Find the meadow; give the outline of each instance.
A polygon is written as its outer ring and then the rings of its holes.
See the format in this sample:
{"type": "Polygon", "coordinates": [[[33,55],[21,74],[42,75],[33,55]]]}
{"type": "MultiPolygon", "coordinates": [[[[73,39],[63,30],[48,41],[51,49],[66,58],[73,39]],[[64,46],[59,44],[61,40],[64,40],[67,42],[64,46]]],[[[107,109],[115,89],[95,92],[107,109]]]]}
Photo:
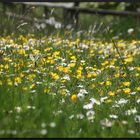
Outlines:
{"type": "Polygon", "coordinates": [[[46,30],[47,26],[36,25],[24,24],[17,26],[19,21],[14,20],[3,17],[1,21],[0,52],[0,111],[0,137],[15,137],[19,138],[23,137],[30,138],[38,137],[40,138],[45,137],[54,138],[52,137],[68,138],[77,137],[100,137],[104,138],[123,137],[140,137],[140,54],[139,23],[134,19],[116,19],[118,26],[112,19],[106,23],[104,17],[102,23],[92,24],[85,19],[81,19],[81,21],[86,20],[87,23],[79,29],[74,30],[73,28],[67,29],[55,29],[50,31],[50,27],[46,30]],[[88,23],[94,26],[89,26],[86,24],[88,23]]]}

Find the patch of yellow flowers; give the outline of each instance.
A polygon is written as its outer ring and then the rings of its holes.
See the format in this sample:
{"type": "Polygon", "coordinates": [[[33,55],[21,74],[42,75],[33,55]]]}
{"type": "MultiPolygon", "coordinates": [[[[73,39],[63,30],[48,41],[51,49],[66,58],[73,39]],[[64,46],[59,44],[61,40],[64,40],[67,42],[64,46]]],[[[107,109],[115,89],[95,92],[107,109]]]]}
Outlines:
{"type": "MultiPolygon", "coordinates": [[[[5,86],[11,87],[14,86],[22,85],[24,91],[31,90],[35,89],[41,85],[44,89],[44,93],[55,92],[59,92],[63,96],[69,96],[66,92],[68,88],[71,88],[70,98],[72,102],[78,102],[78,97],[77,95],[78,89],[76,86],[81,84],[86,86],[87,90],[88,89],[98,90],[93,94],[100,94],[101,96],[107,93],[108,96],[114,96],[118,93],[130,94],[133,91],[139,92],[140,90],[139,85],[131,89],[133,79],[140,80],[139,76],[140,72],[140,67],[133,63],[137,58],[135,57],[139,55],[139,48],[137,48],[132,52],[129,46],[135,46],[136,42],[140,45],[140,41],[131,41],[117,40],[118,47],[122,54],[123,64],[122,62],[120,66],[120,61],[118,53],[113,49],[113,43],[105,42],[97,40],[82,40],[78,39],[72,40],[61,40],[61,38],[50,38],[42,37],[41,41],[35,38],[34,35],[29,35],[25,37],[21,35],[15,40],[10,36],[5,37],[0,37],[0,42],[1,46],[0,51],[0,87],[5,86]],[[132,72],[131,79],[127,74],[121,65],[125,65],[132,72]],[[69,77],[73,80],[68,80],[67,77],[69,77]],[[113,85],[117,86],[112,89],[113,85]],[[57,84],[58,87],[54,86],[57,84]]],[[[112,102],[110,99],[105,102],[112,102]]]]}

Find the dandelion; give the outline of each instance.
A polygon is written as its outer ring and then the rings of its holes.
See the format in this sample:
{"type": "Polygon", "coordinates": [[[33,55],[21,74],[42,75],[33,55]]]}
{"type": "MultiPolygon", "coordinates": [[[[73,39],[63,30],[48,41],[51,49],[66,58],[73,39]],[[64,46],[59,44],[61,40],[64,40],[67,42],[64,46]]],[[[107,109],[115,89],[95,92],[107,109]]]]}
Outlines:
{"type": "Polygon", "coordinates": [[[70,72],[70,67],[64,67],[63,70],[63,72],[67,74],[68,73],[70,72]]]}
{"type": "Polygon", "coordinates": [[[68,66],[72,68],[75,67],[76,63],[70,63],[68,66]]]}
{"type": "Polygon", "coordinates": [[[130,86],[130,82],[123,82],[123,85],[126,86],[130,86]]]}
{"type": "Polygon", "coordinates": [[[21,78],[19,77],[15,77],[15,82],[16,84],[20,84],[21,82],[21,78]]]}
{"type": "Polygon", "coordinates": [[[104,85],[105,82],[101,82],[98,84],[103,85],[104,85]]]}
{"type": "Polygon", "coordinates": [[[126,93],[129,94],[130,94],[131,90],[130,88],[126,88],[122,90],[126,93]]]}
{"type": "Polygon", "coordinates": [[[106,85],[109,86],[111,85],[111,82],[110,81],[106,81],[106,85]]]}
{"type": "Polygon", "coordinates": [[[9,65],[7,64],[3,67],[7,70],[9,69],[9,65]]]}
{"type": "Polygon", "coordinates": [[[110,91],[107,93],[111,96],[114,96],[115,94],[115,92],[111,91],[110,91]]]}
{"type": "Polygon", "coordinates": [[[59,75],[56,73],[51,73],[51,75],[52,79],[57,80],[59,79],[59,75]]]}
{"type": "Polygon", "coordinates": [[[76,56],[72,56],[70,57],[71,59],[76,61],[77,60],[76,56]]]}
{"type": "Polygon", "coordinates": [[[18,53],[21,55],[25,55],[25,50],[24,49],[20,49],[19,51],[18,49],[18,53]]]}
{"type": "Polygon", "coordinates": [[[133,57],[129,57],[124,60],[126,62],[124,63],[129,63],[133,61],[133,57]]]}
{"type": "Polygon", "coordinates": [[[78,101],[77,100],[77,95],[75,94],[74,93],[71,97],[71,101],[74,102],[78,101]]]}

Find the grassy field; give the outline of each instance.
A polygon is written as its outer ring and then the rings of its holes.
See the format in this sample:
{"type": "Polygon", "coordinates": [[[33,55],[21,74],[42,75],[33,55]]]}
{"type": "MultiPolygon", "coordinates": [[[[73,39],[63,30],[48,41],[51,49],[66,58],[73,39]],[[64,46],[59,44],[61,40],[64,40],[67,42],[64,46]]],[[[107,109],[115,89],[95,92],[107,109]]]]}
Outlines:
{"type": "Polygon", "coordinates": [[[119,137],[140,137],[140,51],[140,38],[139,20],[132,18],[110,18],[86,15],[81,17],[79,28],[76,29],[72,28],[68,29],[64,28],[56,29],[47,24],[45,27],[31,23],[24,21],[25,22],[10,18],[2,17],[0,24],[1,29],[0,44],[0,111],[0,137],[52,137],[97,137],[108,138],[119,137]]]}

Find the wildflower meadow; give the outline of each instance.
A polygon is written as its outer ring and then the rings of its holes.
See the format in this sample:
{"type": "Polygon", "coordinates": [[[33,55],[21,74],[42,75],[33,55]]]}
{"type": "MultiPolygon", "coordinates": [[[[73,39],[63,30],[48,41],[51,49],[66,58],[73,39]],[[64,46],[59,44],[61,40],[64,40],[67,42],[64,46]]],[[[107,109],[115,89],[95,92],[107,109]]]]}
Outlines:
{"type": "MultiPolygon", "coordinates": [[[[140,39],[130,36],[133,36],[134,29],[129,27],[125,33],[129,36],[128,39],[117,37],[109,37],[110,28],[105,37],[96,37],[90,34],[91,28],[86,31],[81,29],[70,32],[68,29],[58,35],[59,29],[55,29],[55,31],[48,34],[42,33],[39,31],[36,33],[31,33],[27,30],[28,33],[23,33],[24,29],[25,28],[21,27],[23,31],[7,33],[0,35],[0,119],[0,137],[17,137],[19,138],[24,137],[29,138],[40,137],[38,138],[46,137],[50,138],[55,137],[70,137],[68,138],[77,137],[103,137],[101,138],[110,137],[140,137],[140,39]]],[[[102,34],[101,29],[99,34],[102,34]]]]}

